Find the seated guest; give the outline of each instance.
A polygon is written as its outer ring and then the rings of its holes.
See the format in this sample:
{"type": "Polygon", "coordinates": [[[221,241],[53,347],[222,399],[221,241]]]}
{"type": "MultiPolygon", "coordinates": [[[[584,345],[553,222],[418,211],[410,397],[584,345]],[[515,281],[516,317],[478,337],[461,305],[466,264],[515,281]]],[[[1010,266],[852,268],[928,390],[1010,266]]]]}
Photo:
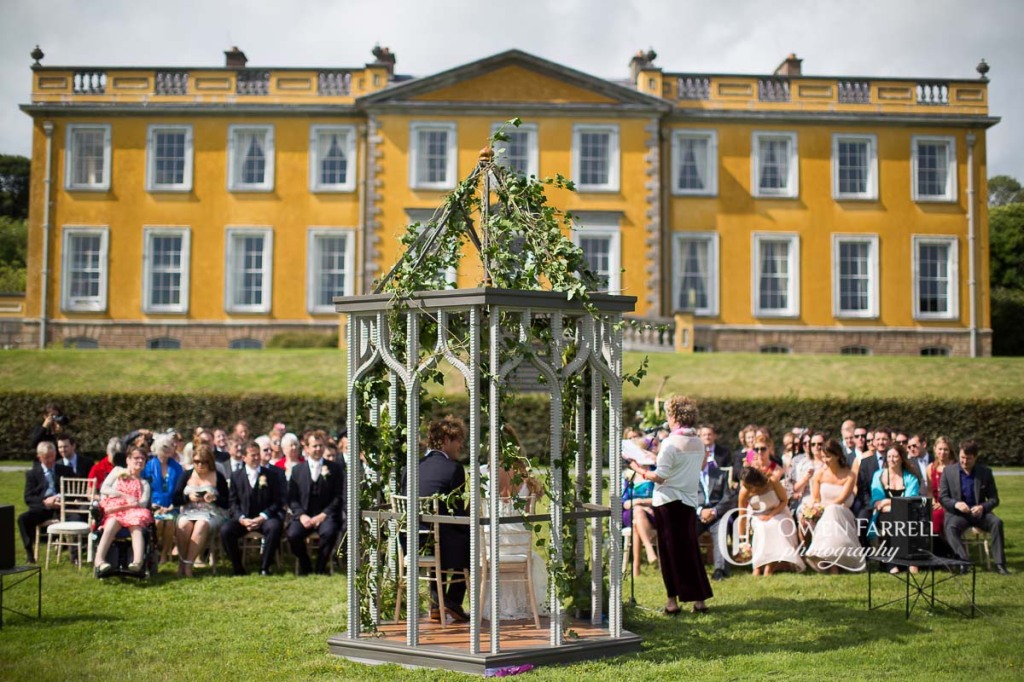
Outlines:
{"type": "Polygon", "coordinates": [[[284,470],[287,480],[290,480],[293,468],[296,464],[306,461],[302,455],[298,437],[293,433],[286,433],[281,440],[281,449],[284,454],[281,458],[274,462],[275,466],[284,470]]]}
{"type": "Polygon", "coordinates": [[[932,498],[932,533],[935,540],[940,541],[943,546],[938,549],[948,549],[944,539],[944,527],[945,511],[942,506],[940,498],[940,484],[942,475],[946,467],[953,462],[952,446],[949,440],[944,436],[939,436],[935,441],[935,448],[934,457],[928,466],[926,473],[926,477],[930,484],[930,490],[932,498]]]}
{"type": "Polygon", "coordinates": [[[958,559],[968,561],[969,557],[962,541],[962,534],[970,527],[980,528],[991,535],[991,552],[997,574],[1008,575],[1004,550],[1004,537],[1002,520],[991,512],[1000,503],[995,481],[990,467],[977,463],[978,446],[972,439],[960,443],[959,462],[946,466],[940,481],[940,500],[945,511],[944,528],[946,540],[958,559]]]}
{"type": "Polygon", "coordinates": [[[177,523],[176,540],[179,556],[179,576],[192,577],[195,560],[205,547],[209,538],[214,538],[225,518],[229,502],[229,494],[227,482],[216,468],[212,448],[202,443],[194,449],[192,468],[184,471],[179,481],[172,498],[174,505],[180,509],[177,523]]]}
{"type": "MultiPolygon", "coordinates": [[[[871,503],[874,510],[868,532],[869,537],[885,537],[891,534],[887,526],[891,515],[892,499],[898,497],[914,497],[920,495],[920,482],[918,476],[918,468],[910,462],[904,447],[898,444],[893,444],[886,451],[885,467],[874,474],[871,486],[871,503]]],[[[891,572],[898,572],[898,567],[892,567],[891,572]]],[[[911,567],[911,572],[916,572],[916,567],[911,567]]]]}
{"type": "Polygon", "coordinates": [[[151,491],[149,482],[141,477],[147,457],[139,447],[132,447],[128,455],[125,469],[113,471],[107,478],[102,487],[100,506],[103,511],[103,531],[97,546],[94,561],[97,574],[101,578],[111,573],[112,567],[106,560],[106,555],[120,528],[127,528],[130,532],[134,559],[128,566],[129,572],[139,574],[143,572],[145,543],[142,530],[153,523],[153,515],[149,508],[151,491]]]}
{"type": "Polygon", "coordinates": [[[94,482],[95,500],[99,500],[101,487],[106,478],[115,467],[125,467],[126,463],[126,459],[123,453],[121,439],[117,437],[113,437],[109,439],[106,450],[106,456],[95,463],[88,474],[88,478],[94,482]]]}
{"type": "MultiPolygon", "coordinates": [[[[837,574],[840,568],[851,571],[862,571],[865,566],[865,560],[861,554],[856,519],[850,509],[854,495],[855,477],[848,466],[842,446],[834,440],[828,440],[821,450],[820,458],[825,466],[814,475],[811,482],[812,496],[810,510],[814,514],[809,516],[806,511],[799,521],[802,525],[805,520],[813,525],[813,538],[805,554],[806,559],[815,570],[837,574]]],[[[819,433],[811,440],[812,448],[819,433]]]]}
{"type": "Polygon", "coordinates": [[[272,466],[273,449],[271,443],[271,438],[265,435],[261,435],[254,439],[255,443],[260,447],[260,462],[261,466],[272,466]]]}
{"type": "Polygon", "coordinates": [[[17,517],[19,529],[27,557],[27,563],[32,564],[36,562],[35,534],[37,527],[51,520],[56,519],[60,508],[60,479],[65,476],[73,476],[73,472],[62,464],[56,464],[56,447],[52,441],[41,440],[36,447],[37,460],[26,474],[24,493],[24,501],[28,509],[17,517]]]}
{"type": "Polygon", "coordinates": [[[733,455],[731,450],[727,447],[717,443],[718,436],[715,426],[711,424],[703,424],[698,431],[699,436],[705,447],[706,453],[714,467],[725,468],[733,466],[733,455]]]}
{"type": "MultiPolygon", "coordinates": [[[[264,537],[260,574],[269,575],[272,563],[281,539],[286,492],[284,475],[279,469],[265,465],[262,460],[263,452],[259,443],[251,441],[245,445],[246,455],[243,469],[233,472],[230,490],[230,516],[219,531],[226,554],[231,561],[234,575],[245,575],[238,541],[249,532],[259,533],[264,537]]],[[[270,453],[269,438],[261,436],[266,441],[266,450],[270,453]]]]}
{"type": "Polygon", "coordinates": [[[745,458],[745,466],[753,467],[759,470],[774,481],[780,481],[783,473],[782,467],[774,461],[774,448],[770,439],[763,434],[755,436],[752,449],[748,453],[745,458]]]}
{"type": "Polygon", "coordinates": [[[319,536],[319,547],[315,570],[319,574],[326,574],[337,539],[343,536],[345,528],[345,475],[343,467],[337,463],[323,460],[327,438],[325,432],[317,430],[304,433],[307,462],[293,467],[288,489],[288,503],[294,517],[287,529],[287,538],[292,551],[299,563],[299,576],[308,575],[313,569],[306,547],[306,538],[315,531],[319,536]]]}
{"type": "MultiPolygon", "coordinates": [[[[648,564],[656,564],[657,558],[653,544],[656,538],[656,533],[652,503],[654,484],[627,472],[624,477],[622,494],[623,518],[623,528],[631,528],[633,568],[633,576],[639,576],[641,568],[641,545],[645,551],[648,564]]],[[[654,470],[649,465],[648,469],[654,470]]]]}
{"type": "Polygon", "coordinates": [[[79,478],[86,478],[88,477],[93,465],[91,458],[81,455],[76,452],[77,443],[73,436],[64,430],[57,438],[57,447],[59,456],[62,464],[73,472],[73,476],[79,478]]]}
{"type": "Polygon", "coordinates": [[[152,449],[155,456],[146,463],[142,476],[150,484],[152,510],[156,527],[156,533],[160,549],[160,562],[169,560],[174,543],[175,527],[177,512],[173,500],[173,494],[183,473],[183,468],[175,459],[175,441],[173,436],[161,435],[155,439],[152,449]]]}
{"type": "MultiPolygon", "coordinates": [[[[450,415],[431,422],[428,430],[427,451],[418,464],[418,497],[445,496],[465,488],[466,480],[465,471],[460,458],[465,438],[465,426],[460,419],[450,415]]],[[[441,523],[439,532],[441,567],[448,579],[443,595],[439,596],[433,580],[430,592],[430,619],[441,622],[440,598],[444,600],[444,608],[456,622],[468,622],[469,618],[462,606],[467,586],[460,572],[470,567],[470,537],[469,526],[445,523],[441,523]]],[[[467,512],[462,496],[452,496],[450,502],[441,501],[438,507],[438,513],[466,516],[467,512]]],[[[407,491],[407,478],[403,475],[402,494],[415,498],[417,492],[407,491]]]]}
{"type": "Polygon", "coordinates": [[[697,491],[697,532],[698,538],[705,532],[709,532],[712,540],[714,567],[712,579],[721,580],[729,576],[728,564],[725,557],[726,549],[724,542],[719,542],[720,521],[728,512],[736,507],[736,493],[729,485],[727,474],[713,464],[706,457],[700,475],[700,484],[697,491]]]}
{"type": "MultiPolygon", "coordinates": [[[[750,548],[754,575],[769,576],[778,571],[788,569],[803,572],[805,565],[798,551],[795,525],[788,511],[786,495],[780,482],[767,476],[763,471],[753,467],[745,467],[742,473],[739,500],[740,515],[738,529],[740,537],[745,537],[752,533],[750,548]]],[[[744,542],[736,549],[743,551],[744,542]]]]}
{"type": "Polygon", "coordinates": [[[854,465],[853,471],[857,476],[856,490],[853,511],[858,519],[858,530],[862,545],[867,547],[868,537],[868,530],[875,511],[872,499],[872,484],[875,473],[884,468],[885,456],[890,444],[890,437],[888,429],[875,429],[872,434],[873,438],[869,448],[854,465]]]}

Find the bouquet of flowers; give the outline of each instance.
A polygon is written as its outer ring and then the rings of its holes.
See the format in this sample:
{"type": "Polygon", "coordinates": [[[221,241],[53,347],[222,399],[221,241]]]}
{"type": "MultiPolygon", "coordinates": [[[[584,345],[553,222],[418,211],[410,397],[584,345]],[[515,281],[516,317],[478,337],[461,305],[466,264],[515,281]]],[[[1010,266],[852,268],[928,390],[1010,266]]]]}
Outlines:
{"type": "Polygon", "coordinates": [[[745,562],[751,560],[752,556],[751,544],[748,542],[743,542],[739,544],[734,553],[739,560],[745,562]]]}
{"type": "Polygon", "coordinates": [[[801,509],[801,514],[804,519],[809,520],[814,520],[819,519],[823,511],[823,508],[820,504],[811,502],[804,505],[801,509]]]}

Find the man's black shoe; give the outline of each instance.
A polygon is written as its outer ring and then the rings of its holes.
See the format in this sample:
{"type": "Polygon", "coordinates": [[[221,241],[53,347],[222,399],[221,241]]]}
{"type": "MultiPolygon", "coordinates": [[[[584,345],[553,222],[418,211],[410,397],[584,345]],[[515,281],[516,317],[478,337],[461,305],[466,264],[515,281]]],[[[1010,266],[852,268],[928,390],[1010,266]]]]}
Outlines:
{"type": "Polygon", "coordinates": [[[461,605],[455,606],[446,606],[446,609],[451,616],[454,622],[461,623],[469,622],[470,618],[461,605]]]}
{"type": "Polygon", "coordinates": [[[723,580],[728,577],[724,570],[720,569],[714,569],[712,576],[712,580],[719,581],[723,580]]]}
{"type": "Polygon", "coordinates": [[[1006,567],[1005,565],[1000,564],[996,564],[994,569],[997,574],[1004,575],[1010,575],[1010,571],[1006,567]]]}
{"type": "Polygon", "coordinates": [[[239,577],[248,575],[248,572],[243,568],[233,568],[232,572],[232,576],[239,577]]]}

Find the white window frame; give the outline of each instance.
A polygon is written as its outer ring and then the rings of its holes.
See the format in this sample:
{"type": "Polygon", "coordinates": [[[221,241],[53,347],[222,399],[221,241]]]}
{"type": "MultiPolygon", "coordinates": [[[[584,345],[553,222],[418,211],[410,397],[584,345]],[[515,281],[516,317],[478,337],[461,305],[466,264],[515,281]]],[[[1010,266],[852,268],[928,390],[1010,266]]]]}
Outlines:
{"type": "Polygon", "coordinates": [[[307,296],[307,311],[312,314],[336,313],[333,304],[323,305],[318,303],[320,271],[320,257],[319,240],[323,238],[333,238],[342,237],[346,240],[345,251],[345,278],[343,296],[353,296],[355,279],[354,273],[356,240],[356,228],[346,227],[310,226],[307,231],[307,280],[306,284],[307,296]]]}
{"type": "MultiPolygon", "coordinates": [[[[537,125],[532,123],[521,123],[519,127],[508,125],[504,122],[492,123],[491,130],[492,135],[504,126],[504,133],[527,133],[527,166],[526,177],[539,176],[539,163],[538,130],[537,125]]],[[[500,148],[504,149],[506,142],[495,142],[495,152],[497,153],[500,148]]],[[[503,152],[498,158],[500,162],[508,157],[503,152]]]]}
{"type": "Polygon", "coordinates": [[[672,131],[671,179],[672,185],[672,194],[676,196],[718,196],[718,140],[717,131],[702,129],[677,129],[672,131]],[[707,140],[707,157],[706,161],[707,177],[704,190],[679,188],[681,153],[681,142],[691,139],[702,139],[707,140]]]}
{"type": "Polygon", "coordinates": [[[912,197],[915,202],[927,203],[932,202],[957,202],[957,145],[955,136],[938,136],[914,135],[911,142],[912,146],[911,181],[912,197]],[[947,145],[947,166],[946,191],[943,195],[935,196],[928,196],[920,195],[918,190],[919,143],[942,144],[947,145]]]}
{"type": "Polygon", "coordinates": [[[800,314],[800,295],[801,291],[800,262],[800,239],[797,233],[753,232],[752,237],[752,308],[754,317],[767,318],[797,318],[800,314]],[[788,259],[788,270],[789,274],[787,291],[788,307],[784,309],[761,309],[760,304],[760,287],[761,269],[760,246],[763,241],[789,241],[788,259]]]}
{"type": "Polygon", "coordinates": [[[227,227],[225,238],[225,270],[224,301],[225,311],[229,313],[269,313],[272,308],[273,280],[273,228],[269,227],[245,226],[227,227]],[[262,298],[262,303],[258,305],[234,305],[235,281],[234,272],[232,268],[235,256],[236,240],[248,236],[260,236],[264,238],[263,269],[264,294],[262,298]]]}
{"type": "Polygon", "coordinates": [[[833,198],[838,201],[858,200],[865,201],[878,200],[878,169],[877,134],[834,133],[832,137],[832,164],[833,198]],[[866,143],[868,147],[868,158],[866,192],[842,192],[840,188],[840,162],[839,145],[843,142],[866,143]]]}
{"type": "Polygon", "coordinates": [[[356,127],[351,125],[311,125],[310,130],[309,161],[309,192],[324,193],[345,193],[355,191],[357,162],[356,151],[356,142],[357,136],[356,127]],[[344,152],[347,162],[345,182],[341,183],[321,183],[320,178],[320,164],[322,160],[319,155],[319,148],[318,139],[321,133],[345,134],[344,152]]]}
{"type": "Polygon", "coordinates": [[[708,262],[709,266],[708,281],[708,307],[694,309],[693,314],[700,316],[717,317],[719,313],[720,270],[719,249],[719,234],[715,232],[681,232],[673,234],[673,248],[672,270],[671,309],[675,311],[682,274],[683,255],[682,250],[682,243],[688,241],[704,241],[708,243],[708,262]]]}
{"type": "Polygon", "coordinates": [[[191,250],[190,245],[190,228],[173,226],[145,226],[144,231],[143,272],[142,290],[143,294],[142,307],[144,313],[166,313],[185,314],[189,311],[190,273],[191,250]],[[155,304],[151,303],[152,257],[152,241],[154,237],[165,237],[181,237],[180,300],[179,304],[173,305],[155,304]]]}
{"type": "Polygon", "coordinates": [[[760,198],[799,198],[799,167],[798,138],[796,132],[776,131],[753,131],[752,136],[751,173],[751,195],[760,198]],[[761,155],[759,143],[763,140],[788,140],[788,170],[787,187],[780,189],[761,189],[760,184],[761,175],[760,160],[761,155]]]}
{"type": "Polygon", "coordinates": [[[879,240],[878,235],[870,234],[832,234],[832,282],[833,316],[838,319],[873,319],[879,317],[879,283],[880,279],[879,264],[879,240]],[[840,244],[853,242],[869,245],[868,264],[868,294],[869,298],[867,311],[850,311],[841,309],[841,277],[840,244]]]}
{"type": "Polygon", "coordinates": [[[411,189],[446,190],[454,189],[456,185],[458,144],[457,143],[457,126],[455,122],[415,121],[410,123],[409,160],[409,185],[411,189]],[[446,163],[445,180],[438,182],[421,181],[418,175],[418,163],[420,155],[420,132],[445,131],[447,136],[446,163]]]}
{"type": "Polygon", "coordinates": [[[61,305],[61,310],[68,312],[103,312],[107,310],[108,300],[109,270],[109,226],[65,226],[62,231],[61,305]],[[100,236],[100,255],[99,259],[100,273],[98,293],[95,297],[72,298],[70,273],[72,260],[69,246],[72,236],[100,236]]]}
{"type": "Polygon", "coordinates": [[[71,191],[109,191],[111,183],[111,176],[112,166],[111,161],[112,149],[110,124],[93,124],[73,123],[67,125],[65,152],[65,189],[71,191]],[[77,153],[74,141],[74,133],[81,130],[100,130],[104,133],[103,168],[103,181],[96,183],[77,183],[73,181],[75,158],[77,153]]]}
{"type": "Polygon", "coordinates": [[[607,238],[609,242],[609,260],[608,293],[613,294],[621,294],[621,225],[620,214],[588,214],[584,212],[575,215],[578,222],[571,234],[572,241],[576,246],[581,247],[581,238],[607,238]]]}
{"type": "Polygon", "coordinates": [[[959,240],[956,236],[934,235],[912,235],[912,250],[911,254],[912,264],[913,290],[912,306],[914,319],[923,321],[932,320],[954,320],[959,319],[959,290],[960,286],[959,265],[959,240]],[[949,278],[949,290],[948,294],[949,306],[949,311],[944,313],[924,312],[919,311],[920,282],[919,259],[919,246],[930,244],[948,246],[947,265],[947,270],[949,278]]]}
{"type": "Polygon", "coordinates": [[[147,127],[147,153],[146,176],[146,189],[150,192],[188,192],[192,190],[193,182],[194,144],[192,125],[170,125],[154,124],[147,127]],[[156,135],[162,132],[185,133],[184,166],[183,181],[179,183],[156,183],[156,135]]]}
{"type": "Polygon", "coordinates": [[[273,124],[235,124],[228,127],[228,165],[227,190],[235,192],[269,192],[274,190],[275,180],[275,128],[273,124]],[[238,133],[261,131],[265,133],[264,142],[264,151],[266,161],[264,179],[262,183],[245,183],[241,181],[241,170],[244,159],[239,158],[237,146],[237,139],[238,133]]]}
{"type": "Polygon", "coordinates": [[[619,126],[615,124],[574,124],[573,131],[571,154],[571,167],[572,177],[578,192],[618,192],[620,188],[620,178],[621,168],[619,126]],[[585,184],[580,181],[581,173],[580,165],[581,159],[581,137],[582,133],[609,133],[609,167],[608,182],[604,184],[585,184]]]}

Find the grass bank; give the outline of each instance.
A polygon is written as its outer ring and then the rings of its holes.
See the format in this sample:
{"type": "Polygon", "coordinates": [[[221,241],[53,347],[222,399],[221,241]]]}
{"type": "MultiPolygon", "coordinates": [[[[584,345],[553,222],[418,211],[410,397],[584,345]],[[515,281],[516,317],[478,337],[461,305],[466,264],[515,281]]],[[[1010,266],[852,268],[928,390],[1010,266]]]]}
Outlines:
{"type": "MultiPolygon", "coordinates": [[[[523,678],[532,680],[717,679],[821,680],[838,671],[844,681],[888,679],[926,680],[957,679],[1018,680],[1024,673],[1024,653],[1020,645],[1020,618],[1024,600],[1024,476],[998,477],[1012,577],[979,572],[977,590],[980,615],[972,622],[940,610],[932,614],[919,606],[908,622],[900,605],[873,612],[866,611],[866,576],[781,575],[762,580],[745,573],[713,585],[716,593],[708,616],[668,619],[656,611],[664,604],[660,577],[648,567],[634,585],[640,607],[628,609],[624,626],[645,638],[642,654],[538,670],[523,678]]],[[[327,655],[326,637],[342,630],[346,612],[344,575],[299,579],[289,576],[231,578],[224,575],[180,582],[166,566],[149,584],[97,580],[66,565],[45,572],[42,622],[11,616],[0,635],[0,680],[145,680],[310,680],[457,680],[474,678],[447,671],[410,671],[391,665],[367,667],[327,655]]],[[[0,503],[14,502],[21,512],[22,473],[0,472],[0,503]]],[[[5,604],[25,611],[33,605],[34,594],[19,587],[5,595],[5,604]]],[[[902,595],[898,582],[879,575],[879,585],[892,599],[902,595]]]]}
{"type": "MultiPolygon", "coordinates": [[[[776,396],[857,398],[950,397],[1017,398],[1024,383],[1024,358],[993,358],[973,359],[902,357],[851,357],[828,355],[770,356],[755,354],[650,354],[649,376],[637,387],[626,385],[624,395],[630,397],[654,395],[663,378],[668,376],[665,393],[680,392],[705,397],[763,397],[776,396]]],[[[102,391],[208,393],[239,394],[261,392],[297,395],[341,395],[344,391],[346,372],[345,353],[337,350],[286,350],[230,351],[226,350],[138,351],[21,350],[0,352],[0,386],[10,390],[39,390],[43,377],[45,388],[75,392],[102,391]]],[[[643,354],[627,352],[623,366],[629,371],[639,367],[643,354]]],[[[446,391],[462,393],[464,384],[454,377],[446,382],[446,391]]]]}

